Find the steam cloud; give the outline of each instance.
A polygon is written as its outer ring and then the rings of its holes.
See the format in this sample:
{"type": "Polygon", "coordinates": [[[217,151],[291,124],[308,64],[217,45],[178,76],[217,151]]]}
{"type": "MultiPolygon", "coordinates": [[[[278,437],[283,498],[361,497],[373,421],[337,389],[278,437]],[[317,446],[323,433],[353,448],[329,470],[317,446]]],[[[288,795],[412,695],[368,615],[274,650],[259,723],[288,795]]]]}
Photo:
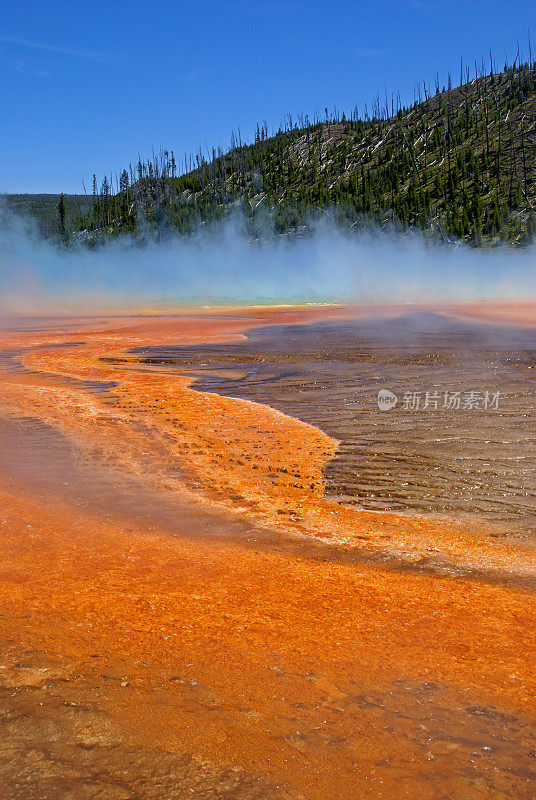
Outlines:
{"type": "Polygon", "coordinates": [[[28,219],[13,215],[4,207],[0,208],[0,314],[102,312],[114,310],[150,310],[185,303],[209,304],[239,302],[257,303],[314,302],[433,302],[488,299],[511,300],[536,298],[536,251],[534,247],[516,251],[503,247],[480,252],[461,245],[449,247],[432,243],[419,234],[405,235],[375,231],[351,233],[342,231],[324,215],[315,220],[310,234],[302,237],[279,237],[270,241],[248,241],[239,217],[231,218],[216,232],[202,228],[189,239],[173,237],[164,241],[141,244],[120,238],[94,250],[83,247],[62,250],[39,238],[28,219]]]}

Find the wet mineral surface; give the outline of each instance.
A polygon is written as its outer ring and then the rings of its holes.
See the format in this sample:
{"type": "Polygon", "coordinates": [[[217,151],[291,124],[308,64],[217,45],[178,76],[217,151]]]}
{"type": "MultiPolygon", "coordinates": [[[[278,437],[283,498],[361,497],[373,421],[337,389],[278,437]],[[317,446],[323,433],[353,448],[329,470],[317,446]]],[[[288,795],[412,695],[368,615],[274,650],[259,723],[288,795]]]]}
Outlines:
{"type": "Polygon", "coordinates": [[[195,386],[227,396],[244,398],[269,405],[318,427],[339,442],[337,452],[324,469],[327,496],[344,504],[379,510],[404,511],[473,519],[495,526],[495,531],[536,535],[536,385],[536,330],[527,327],[475,321],[426,311],[396,316],[265,327],[247,331],[247,341],[185,348],[158,348],[140,353],[145,363],[196,368],[200,377],[195,386]],[[397,405],[386,412],[378,408],[377,395],[385,387],[397,396],[397,405]]]}
{"type": "MultiPolygon", "coordinates": [[[[82,798],[119,800],[185,798],[388,798],[530,799],[536,793],[536,658],[535,558],[530,526],[531,458],[534,429],[528,417],[517,427],[514,414],[528,406],[526,372],[531,365],[531,327],[508,350],[476,344],[483,361],[477,374],[472,353],[442,347],[443,333],[434,342],[432,364],[386,345],[380,372],[377,343],[365,357],[356,309],[187,310],[169,317],[28,321],[1,332],[0,396],[0,795],[15,800],[82,798]],[[497,474],[488,469],[487,492],[468,492],[474,474],[455,467],[453,445],[436,453],[411,427],[454,424],[440,411],[423,420],[411,411],[380,412],[375,406],[378,383],[398,393],[420,376],[423,390],[449,372],[456,388],[501,391],[502,440],[514,441],[520,466],[507,463],[507,449],[492,450],[497,474]],[[366,475],[351,487],[341,446],[350,431],[366,475]],[[418,476],[412,492],[397,485],[404,474],[418,476]],[[457,479],[467,503],[447,496],[457,479]],[[508,482],[507,514],[496,498],[508,482]],[[422,477],[440,463],[443,477],[422,477]],[[382,486],[382,462],[392,471],[382,486]],[[373,486],[381,496],[377,505],[369,495],[373,486]],[[212,391],[199,391],[199,374],[212,391]],[[510,514],[521,534],[506,526],[510,514]],[[424,484],[433,499],[426,507],[424,484]],[[404,455],[396,472],[396,450],[404,455]]],[[[457,414],[460,440],[471,447],[471,470],[484,468],[486,439],[498,439],[497,413],[457,414]]]]}

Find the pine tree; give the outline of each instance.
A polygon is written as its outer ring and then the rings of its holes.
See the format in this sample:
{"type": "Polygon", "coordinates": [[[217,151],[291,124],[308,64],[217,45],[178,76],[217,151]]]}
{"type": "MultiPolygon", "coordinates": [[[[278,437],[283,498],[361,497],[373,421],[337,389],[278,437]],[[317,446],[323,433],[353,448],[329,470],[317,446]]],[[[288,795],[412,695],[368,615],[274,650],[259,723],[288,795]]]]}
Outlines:
{"type": "Polygon", "coordinates": [[[62,193],[59,201],[58,208],[60,223],[60,229],[62,237],[65,238],[66,232],[66,210],[64,194],[62,193]]]}

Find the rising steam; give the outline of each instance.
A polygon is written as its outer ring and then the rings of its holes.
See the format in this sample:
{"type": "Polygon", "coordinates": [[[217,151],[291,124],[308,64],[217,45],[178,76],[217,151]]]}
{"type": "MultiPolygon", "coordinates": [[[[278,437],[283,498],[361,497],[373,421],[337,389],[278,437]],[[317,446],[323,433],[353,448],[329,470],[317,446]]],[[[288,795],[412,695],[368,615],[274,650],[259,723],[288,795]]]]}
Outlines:
{"type": "Polygon", "coordinates": [[[4,207],[0,209],[0,314],[127,310],[150,310],[185,303],[379,302],[402,301],[429,302],[490,299],[505,300],[536,298],[536,250],[532,248],[516,251],[503,247],[481,252],[464,246],[433,244],[418,233],[404,235],[380,231],[342,232],[326,215],[317,217],[306,236],[250,241],[238,215],[216,230],[202,227],[190,238],[173,237],[162,242],[149,241],[142,245],[130,239],[118,239],[96,249],[61,249],[39,238],[29,220],[13,215],[4,207]]]}

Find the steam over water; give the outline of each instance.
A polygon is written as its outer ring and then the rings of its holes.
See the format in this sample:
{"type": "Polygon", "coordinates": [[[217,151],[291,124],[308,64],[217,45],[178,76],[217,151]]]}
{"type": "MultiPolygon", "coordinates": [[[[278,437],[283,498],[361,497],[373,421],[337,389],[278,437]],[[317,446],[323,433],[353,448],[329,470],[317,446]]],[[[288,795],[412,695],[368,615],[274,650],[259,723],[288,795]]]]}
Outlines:
{"type": "Polygon", "coordinates": [[[418,234],[404,235],[382,231],[341,232],[326,215],[311,220],[309,233],[296,237],[270,238],[267,230],[261,241],[249,241],[240,217],[229,218],[223,225],[207,229],[203,226],[189,239],[170,236],[164,241],[142,243],[123,238],[93,249],[82,246],[62,249],[37,238],[30,221],[16,217],[0,207],[0,313],[107,311],[161,307],[179,302],[207,303],[236,302],[415,301],[524,298],[536,296],[536,258],[534,248],[516,251],[503,247],[484,253],[461,246],[432,243],[418,234]]]}
{"type": "MultiPolygon", "coordinates": [[[[157,355],[167,361],[196,368],[203,362],[201,387],[266,403],[321,428],[341,443],[336,458],[329,464],[325,476],[328,495],[343,503],[373,508],[455,515],[474,514],[524,532],[535,530],[536,506],[533,365],[536,346],[533,333],[512,328],[464,323],[426,314],[420,317],[252,330],[247,344],[213,346],[157,355]],[[470,392],[502,396],[497,410],[406,409],[401,400],[406,394],[470,392]],[[388,413],[379,411],[376,400],[380,388],[394,392],[401,402],[388,413]],[[239,379],[209,378],[206,374],[213,366],[243,370],[239,379]]],[[[480,299],[511,300],[536,297],[536,251],[501,248],[485,252],[433,243],[416,234],[406,235],[377,231],[341,232],[324,216],[312,221],[307,235],[250,240],[238,215],[211,229],[202,228],[188,240],[172,236],[161,242],[118,239],[100,247],[59,248],[38,238],[29,222],[0,208],[0,318],[16,314],[173,308],[179,303],[282,302],[429,302],[480,299]]]]}

